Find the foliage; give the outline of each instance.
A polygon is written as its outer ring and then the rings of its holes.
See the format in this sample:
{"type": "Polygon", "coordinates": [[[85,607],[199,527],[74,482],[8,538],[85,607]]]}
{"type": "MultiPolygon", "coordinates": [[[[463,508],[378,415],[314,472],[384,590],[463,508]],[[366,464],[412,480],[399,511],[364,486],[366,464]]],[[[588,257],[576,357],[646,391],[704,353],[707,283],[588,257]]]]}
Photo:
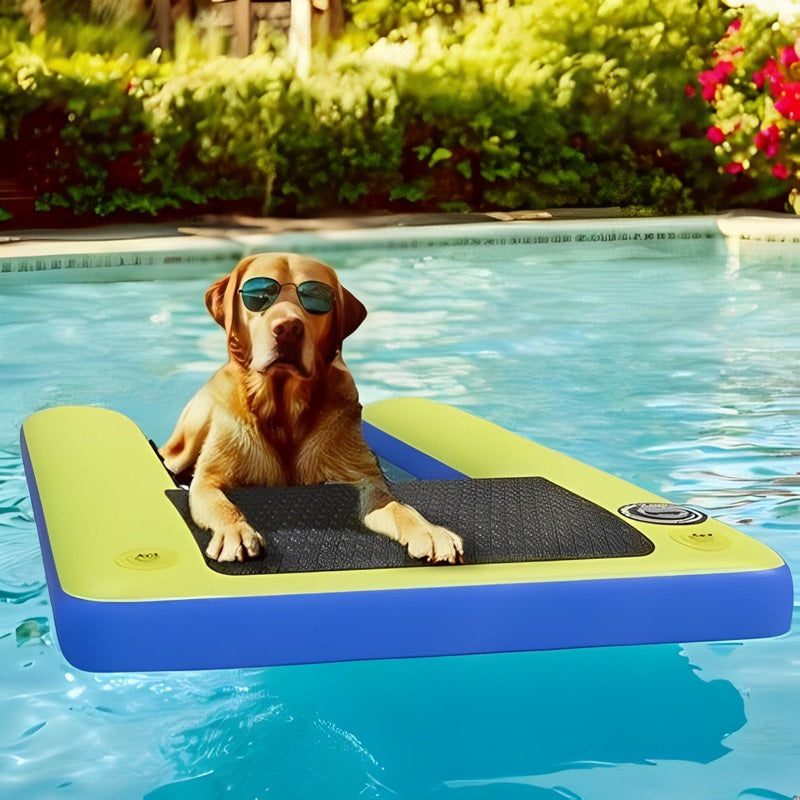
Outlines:
{"type": "Polygon", "coordinates": [[[65,206],[79,213],[156,213],[168,208],[213,208],[219,203],[283,214],[311,214],[345,209],[434,210],[503,209],[613,205],[672,214],[726,203],[726,173],[720,177],[706,136],[711,110],[700,92],[685,92],[687,84],[707,69],[712,43],[721,40],[732,17],[712,0],[566,0],[555,15],[550,0],[484,1],[468,0],[352,0],[350,32],[333,47],[317,53],[308,76],[299,76],[279,39],[240,61],[210,54],[193,32],[184,30],[173,55],[95,44],[104,54],[81,51],[49,30],[31,39],[0,18],[0,141],[14,178],[30,184],[42,209],[65,206]]]}
{"type": "Polygon", "coordinates": [[[258,197],[264,200],[266,210],[278,206],[283,210],[304,213],[353,204],[373,186],[390,177],[397,160],[393,125],[396,96],[390,81],[379,72],[339,65],[330,75],[314,72],[307,80],[297,76],[288,60],[280,54],[269,54],[237,60],[222,58],[176,77],[148,102],[161,143],[166,143],[187,184],[209,193],[208,175],[215,176],[217,197],[258,197]]]}
{"type": "Polygon", "coordinates": [[[655,5],[646,0],[599,4],[589,0],[572,0],[573,13],[553,16],[550,4],[539,0],[515,6],[497,3],[464,11],[447,27],[435,15],[404,42],[381,39],[365,49],[351,39],[317,62],[308,78],[299,78],[283,55],[274,53],[233,62],[223,58],[173,79],[150,103],[165,140],[169,138],[190,184],[199,189],[210,168],[249,196],[263,196],[266,210],[282,213],[311,213],[338,207],[411,209],[534,208],[568,205],[621,205],[680,212],[695,207],[687,174],[701,159],[694,154],[706,144],[699,135],[691,145],[684,137],[686,125],[704,113],[703,102],[684,95],[685,82],[702,67],[708,46],[726,27],[716,4],[671,0],[655,5]]]}
{"type": "Polygon", "coordinates": [[[45,23],[48,36],[52,41],[58,41],[60,49],[67,54],[79,52],[97,53],[118,56],[124,53],[143,57],[152,46],[152,36],[147,24],[148,17],[137,12],[138,3],[127,0],[19,0],[0,0],[0,26],[13,26],[19,39],[29,41],[32,34],[28,29],[28,24],[45,23]],[[36,14],[31,13],[35,5],[36,14]]]}
{"type": "Polygon", "coordinates": [[[345,9],[351,22],[350,41],[361,45],[374,43],[384,37],[391,42],[400,42],[415,37],[428,22],[451,24],[457,21],[460,15],[480,11],[480,3],[467,0],[344,0],[345,9]]]}
{"type": "Polygon", "coordinates": [[[789,194],[789,202],[797,211],[800,207],[800,59],[795,30],[751,7],[743,10],[731,23],[716,48],[709,68],[700,73],[690,91],[699,91],[714,112],[707,130],[707,140],[714,144],[721,174],[738,177],[739,190],[755,200],[789,194]]]}
{"type": "Polygon", "coordinates": [[[458,189],[470,206],[491,205],[504,208],[574,205],[643,205],[671,211],[685,210],[692,204],[689,189],[702,141],[686,142],[687,129],[705,114],[702,103],[683,94],[686,79],[702,67],[709,45],[726,27],[717,3],[634,0],[598,3],[591,0],[572,0],[553,15],[551,2],[533,0],[513,6],[497,3],[486,5],[483,13],[462,15],[452,29],[446,32],[434,21],[413,41],[381,47],[396,60],[404,53],[406,69],[399,74],[400,108],[414,153],[423,161],[437,152],[437,164],[427,163],[426,180],[433,171],[444,192],[458,189]]]}
{"type": "Polygon", "coordinates": [[[151,155],[153,139],[142,103],[132,87],[150,82],[155,89],[161,76],[159,64],[125,55],[114,56],[82,52],[66,53],[62,42],[39,34],[29,41],[0,39],[0,137],[6,138],[4,149],[9,167],[34,190],[39,208],[47,209],[57,205],[71,208],[76,212],[104,215],[121,208],[134,211],[153,211],[175,202],[172,198],[160,194],[161,187],[147,187],[147,162],[151,155]]]}

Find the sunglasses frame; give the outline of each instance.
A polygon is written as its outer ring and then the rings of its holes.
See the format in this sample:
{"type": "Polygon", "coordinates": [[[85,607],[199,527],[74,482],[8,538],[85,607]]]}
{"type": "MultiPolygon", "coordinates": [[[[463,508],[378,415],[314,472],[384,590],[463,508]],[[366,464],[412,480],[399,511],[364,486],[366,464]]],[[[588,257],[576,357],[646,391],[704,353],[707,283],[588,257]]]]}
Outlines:
{"type": "Polygon", "coordinates": [[[334,288],[328,284],[321,281],[312,280],[304,281],[299,284],[291,283],[281,283],[275,279],[257,276],[247,279],[238,290],[245,308],[254,313],[264,312],[275,304],[284,286],[293,286],[296,290],[298,301],[305,311],[311,314],[322,315],[329,313],[333,308],[336,296],[334,288]],[[328,307],[323,309],[306,306],[309,299],[302,287],[324,287],[326,298],[311,298],[311,300],[320,300],[329,303],[328,307]],[[257,291],[247,292],[247,286],[255,281],[265,283],[257,291]],[[261,300],[261,305],[254,307],[248,306],[248,299],[257,299],[261,300]],[[274,292],[274,298],[266,293],[267,291],[274,292]]]}

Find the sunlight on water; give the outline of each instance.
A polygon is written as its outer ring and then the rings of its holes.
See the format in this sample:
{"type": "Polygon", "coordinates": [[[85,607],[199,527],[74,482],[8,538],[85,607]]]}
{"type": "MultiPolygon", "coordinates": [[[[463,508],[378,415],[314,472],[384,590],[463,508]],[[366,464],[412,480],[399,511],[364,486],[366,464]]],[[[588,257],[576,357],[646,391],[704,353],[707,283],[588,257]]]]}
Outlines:
{"type": "MultiPolygon", "coordinates": [[[[32,411],[61,403],[112,407],[130,416],[156,441],[164,440],[186,400],[225,357],[224,339],[202,303],[212,273],[186,282],[16,286],[5,292],[0,309],[0,538],[0,797],[177,800],[229,798],[510,798],[791,798],[800,792],[800,616],[796,602],[793,631],[775,640],[395,661],[220,672],[94,675],[73,670],[59,654],[19,452],[19,424],[32,411]]],[[[371,315],[344,348],[365,402],[396,395],[420,395],[451,403],[676,500],[696,504],[774,547],[800,575],[800,327],[796,321],[800,268],[791,258],[764,257],[733,265],[707,245],[698,256],[644,259],[603,246],[589,258],[565,259],[562,251],[478,248],[329,251],[313,251],[337,266],[346,285],[368,306],[371,315]]]]}

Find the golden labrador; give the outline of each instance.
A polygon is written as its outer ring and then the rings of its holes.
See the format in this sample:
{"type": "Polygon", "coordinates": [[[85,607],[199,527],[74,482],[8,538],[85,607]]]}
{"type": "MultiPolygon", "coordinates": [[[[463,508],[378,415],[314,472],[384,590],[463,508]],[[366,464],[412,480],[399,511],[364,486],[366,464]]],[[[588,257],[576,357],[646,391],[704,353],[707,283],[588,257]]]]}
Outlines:
{"type": "Polygon", "coordinates": [[[366,317],[365,307],[340,284],[332,268],[311,258],[292,254],[270,253],[244,258],[229,275],[215,282],[206,292],[206,306],[213,317],[226,330],[229,359],[188,403],[168,441],[159,450],[167,468],[176,474],[187,471],[194,473],[188,496],[193,521],[213,534],[206,554],[223,562],[258,557],[264,546],[263,536],[249,525],[240,511],[224,494],[225,489],[250,486],[278,486],[344,482],[359,485],[363,520],[367,528],[402,543],[413,557],[435,562],[462,562],[463,546],[459,536],[426,520],[418,511],[393,499],[376,460],[363,439],[360,407],[355,383],[342,358],[341,343],[366,317]]]}

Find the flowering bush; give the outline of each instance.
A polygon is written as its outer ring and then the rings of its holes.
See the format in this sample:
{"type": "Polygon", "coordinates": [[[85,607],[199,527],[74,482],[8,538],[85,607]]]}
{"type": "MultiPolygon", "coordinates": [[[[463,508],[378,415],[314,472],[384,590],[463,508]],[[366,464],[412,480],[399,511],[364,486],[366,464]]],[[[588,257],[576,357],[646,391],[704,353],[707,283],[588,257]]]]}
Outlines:
{"type": "Polygon", "coordinates": [[[758,199],[788,195],[791,206],[800,212],[800,43],[793,29],[749,7],[734,18],[714,52],[711,67],[697,75],[697,85],[687,85],[687,94],[692,95],[699,91],[712,109],[712,123],[706,132],[707,140],[713,144],[722,173],[751,179],[746,189],[758,199]]]}

